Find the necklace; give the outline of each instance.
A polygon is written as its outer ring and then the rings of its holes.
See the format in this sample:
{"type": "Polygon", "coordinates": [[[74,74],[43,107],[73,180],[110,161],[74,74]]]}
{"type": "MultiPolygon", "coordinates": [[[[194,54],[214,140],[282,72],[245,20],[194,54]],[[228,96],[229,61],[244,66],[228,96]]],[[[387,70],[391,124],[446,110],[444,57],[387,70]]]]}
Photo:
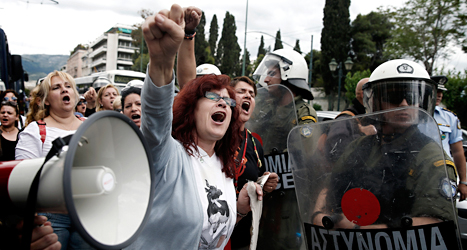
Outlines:
{"type": "MultiPolygon", "coordinates": [[[[60,125],[63,129],[68,131],[72,130],[71,128],[67,128],[64,126],[65,125],[59,122],[51,115],[49,115],[56,123],[60,125]]],[[[70,127],[73,127],[73,121],[71,125],[70,127]]]]}
{"type": "Polygon", "coordinates": [[[12,127],[14,128],[8,131],[2,126],[1,125],[1,130],[4,132],[8,133],[8,134],[16,129],[15,127],[12,127]]]}

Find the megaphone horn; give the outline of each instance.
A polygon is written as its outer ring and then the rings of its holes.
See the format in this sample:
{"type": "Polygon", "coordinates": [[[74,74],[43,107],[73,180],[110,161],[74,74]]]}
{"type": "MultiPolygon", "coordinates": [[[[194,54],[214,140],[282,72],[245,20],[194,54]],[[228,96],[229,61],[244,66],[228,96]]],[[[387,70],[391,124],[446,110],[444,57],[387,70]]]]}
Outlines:
{"type": "Polygon", "coordinates": [[[127,117],[115,111],[102,111],[92,115],[83,123],[72,137],[68,145],[62,147],[58,154],[52,157],[44,164],[44,158],[7,162],[0,163],[0,197],[7,195],[15,205],[21,208],[25,208],[33,179],[43,164],[37,195],[37,202],[36,211],[41,212],[68,213],[73,225],[83,238],[92,246],[99,249],[120,249],[128,246],[134,241],[141,231],[148,217],[154,193],[153,183],[152,161],[144,139],[138,127],[127,117]],[[7,192],[5,183],[6,178],[8,183],[7,192]]]}

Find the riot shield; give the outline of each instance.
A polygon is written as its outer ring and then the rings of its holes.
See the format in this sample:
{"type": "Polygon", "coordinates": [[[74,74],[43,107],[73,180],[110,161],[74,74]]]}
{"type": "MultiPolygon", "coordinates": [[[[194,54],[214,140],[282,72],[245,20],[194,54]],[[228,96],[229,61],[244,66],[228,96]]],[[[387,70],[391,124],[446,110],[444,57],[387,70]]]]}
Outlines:
{"type": "Polygon", "coordinates": [[[461,249],[455,209],[456,181],[455,166],[442,149],[438,128],[434,119],[422,109],[410,107],[310,125],[311,136],[307,138],[302,136],[300,126],[293,129],[289,134],[288,143],[290,162],[295,182],[301,219],[303,223],[308,249],[461,249]],[[328,136],[336,131],[346,131],[342,141],[332,140],[328,141],[328,136]],[[369,133],[361,128],[372,125],[374,133],[369,133]]]}
{"type": "Polygon", "coordinates": [[[260,223],[258,243],[257,249],[304,249],[304,241],[301,236],[302,232],[291,169],[288,163],[287,140],[288,133],[297,123],[297,114],[294,102],[294,98],[290,90],[283,85],[271,85],[266,87],[258,89],[256,97],[256,107],[250,119],[245,126],[251,131],[254,136],[259,137],[262,143],[265,157],[262,161],[267,171],[277,173],[279,177],[279,183],[275,191],[265,195],[263,202],[263,210],[260,223]]]}

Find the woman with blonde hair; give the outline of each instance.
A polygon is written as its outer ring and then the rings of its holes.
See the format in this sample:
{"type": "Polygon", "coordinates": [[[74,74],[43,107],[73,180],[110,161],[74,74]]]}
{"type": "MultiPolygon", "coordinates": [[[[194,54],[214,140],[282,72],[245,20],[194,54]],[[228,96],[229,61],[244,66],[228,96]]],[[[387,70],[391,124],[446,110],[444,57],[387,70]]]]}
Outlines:
{"type": "Polygon", "coordinates": [[[107,85],[99,89],[97,97],[98,104],[96,108],[96,112],[104,110],[113,110],[113,103],[118,96],[119,96],[119,92],[117,88],[112,84],[107,84],[107,85]]]}
{"type": "Polygon", "coordinates": [[[37,117],[38,113],[41,108],[40,103],[41,105],[41,100],[43,99],[44,93],[45,92],[41,91],[40,85],[37,85],[30,93],[30,97],[29,110],[26,116],[26,126],[32,123],[32,122],[42,119],[37,117]]]}
{"type": "MultiPolygon", "coordinates": [[[[75,107],[79,99],[79,95],[77,91],[75,82],[72,76],[64,72],[56,71],[49,73],[39,86],[36,93],[36,99],[32,102],[38,104],[38,111],[30,114],[36,121],[31,122],[20,134],[15,154],[17,159],[28,159],[44,157],[48,154],[52,146],[52,142],[59,137],[64,137],[75,133],[78,128],[82,123],[82,120],[77,118],[74,114],[75,107]]],[[[68,247],[78,249],[86,249],[90,248],[73,228],[70,219],[67,214],[46,213],[45,215],[51,223],[55,233],[57,234],[63,250],[68,247]]]]}

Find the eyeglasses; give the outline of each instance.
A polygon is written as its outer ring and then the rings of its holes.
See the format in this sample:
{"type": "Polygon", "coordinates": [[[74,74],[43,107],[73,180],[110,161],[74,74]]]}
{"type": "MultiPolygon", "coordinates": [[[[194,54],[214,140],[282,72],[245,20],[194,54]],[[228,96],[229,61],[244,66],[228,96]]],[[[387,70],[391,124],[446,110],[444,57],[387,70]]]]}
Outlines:
{"type": "Polygon", "coordinates": [[[2,101],[1,103],[2,107],[4,105],[8,105],[16,107],[17,105],[17,103],[16,102],[8,101],[2,101]]]}
{"type": "Polygon", "coordinates": [[[382,101],[396,105],[400,104],[404,99],[406,100],[408,105],[413,105],[418,103],[419,101],[418,94],[414,92],[400,91],[389,91],[382,95],[382,101]]]}
{"type": "Polygon", "coordinates": [[[227,97],[222,97],[215,93],[207,91],[206,93],[205,91],[205,96],[206,98],[217,102],[218,101],[221,99],[223,99],[226,103],[228,105],[232,107],[235,107],[236,105],[236,101],[234,99],[227,97]]]}
{"type": "Polygon", "coordinates": [[[4,97],[4,101],[10,101],[10,98],[11,100],[16,102],[17,101],[17,97],[13,96],[14,97],[4,97]]]}
{"type": "Polygon", "coordinates": [[[85,101],[80,101],[76,104],[79,105],[85,104],[86,106],[87,102],[85,101]]]}

